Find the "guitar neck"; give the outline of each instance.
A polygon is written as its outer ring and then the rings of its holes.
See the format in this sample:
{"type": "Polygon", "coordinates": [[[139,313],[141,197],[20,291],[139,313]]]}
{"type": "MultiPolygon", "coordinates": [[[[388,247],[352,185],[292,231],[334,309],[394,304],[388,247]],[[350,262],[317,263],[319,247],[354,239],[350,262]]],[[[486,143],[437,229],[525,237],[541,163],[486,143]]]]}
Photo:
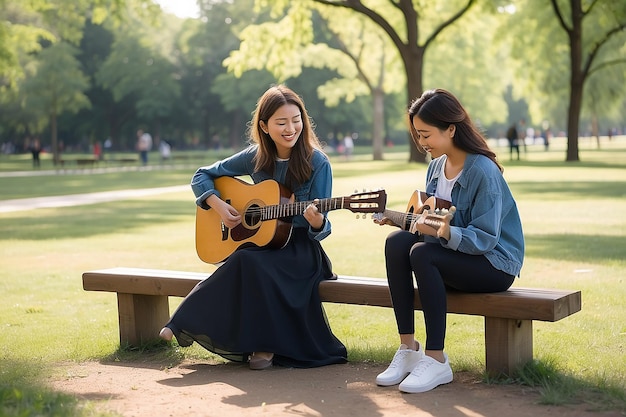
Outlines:
{"type": "MultiPolygon", "coordinates": [[[[411,223],[417,218],[422,216],[419,214],[409,213],[390,210],[384,210],[383,216],[389,219],[394,223],[400,226],[404,230],[409,230],[411,223]]],[[[424,223],[436,229],[439,229],[443,223],[443,221],[437,218],[427,215],[425,219],[424,218],[424,223]]]]}
{"type": "MultiPolygon", "coordinates": [[[[302,201],[286,204],[271,205],[259,207],[261,218],[262,221],[291,217],[302,214],[308,205],[312,204],[314,201],[302,201]]],[[[341,209],[349,209],[353,207],[353,203],[350,197],[336,197],[332,198],[320,199],[317,205],[320,212],[326,212],[341,209]]]]}
{"type": "Polygon", "coordinates": [[[412,220],[412,216],[411,213],[408,213],[390,210],[384,210],[384,211],[382,216],[387,218],[395,224],[399,226],[404,230],[408,230],[412,220]]]}

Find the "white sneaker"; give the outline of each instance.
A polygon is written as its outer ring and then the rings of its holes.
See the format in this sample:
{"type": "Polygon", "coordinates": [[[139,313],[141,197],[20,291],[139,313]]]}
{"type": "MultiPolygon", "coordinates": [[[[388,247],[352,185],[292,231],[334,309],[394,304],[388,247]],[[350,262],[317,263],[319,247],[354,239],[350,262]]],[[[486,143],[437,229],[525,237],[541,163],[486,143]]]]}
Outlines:
{"type": "Polygon", "coordinates": [[[419,393],[429,391],[442,384],[450,383],[453,379],[453,375],[447,355],[444,354],[446,362],[442,363],[431,357],[424,355],[415,368],[411,372],[409,376],[405,378],[399,386],[400,391],[408,393],[419,393]]]}
{"type": "Polygon", "coordinates": [[[418,351],[410,349],[405,344],[401,344],[387,369],[376,377],[376,384],[382,386],[390,386],[400,383],[417,365],[424,355],[423,351],[418,343],[418,351]]]}

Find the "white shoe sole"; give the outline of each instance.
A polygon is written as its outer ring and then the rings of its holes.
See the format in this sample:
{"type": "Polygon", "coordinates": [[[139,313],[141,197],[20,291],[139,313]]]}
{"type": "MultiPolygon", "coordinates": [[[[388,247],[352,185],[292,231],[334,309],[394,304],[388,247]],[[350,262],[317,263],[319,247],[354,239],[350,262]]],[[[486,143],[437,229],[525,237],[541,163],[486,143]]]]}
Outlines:
{"type": "Polygon", "coordinates": [[[376,379],[376,384],[379,386],[391,386],[396,385],[402,382],[410,373],[411,372],[406,372],[405,374],[393,380],[382,380],[376,379]]]}
{"type": "Polygon", "coordinates": [[[399,385],[399,390],[406,393],[421,393],[429,391],[435,388],[440,385],[446,384],[452,382],[453,378],[452,372],[448,372],[439,376],[429,384],[421,386],[413,386],[409,383],[404,384],[405,381],[399,385]]]}

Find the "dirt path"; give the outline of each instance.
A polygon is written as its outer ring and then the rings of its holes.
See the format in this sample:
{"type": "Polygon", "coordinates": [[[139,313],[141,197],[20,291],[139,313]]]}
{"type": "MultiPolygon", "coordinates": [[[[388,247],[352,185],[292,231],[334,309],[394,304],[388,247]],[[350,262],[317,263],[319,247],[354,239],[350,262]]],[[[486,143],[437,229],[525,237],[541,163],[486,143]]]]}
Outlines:
{"type": "Polygon", "coordinates": [[[126,417],[151,416],[213,416],[217,417],[274,416],[333,416],[386,417],[391,416],[436,417],[532,417],[557,415],[561,417],[620,417],[621,413],[592,411],[588,405],[548,406],[539,404],[540,395],[532,389],[515,385],[487,385],[464,373],[456,373],[454,382],[424,394],[402,394],[394,387],[379,388],[374,384],[375,376],[385,367],[354,363],[311,369],[293,369],[276,367],[263,371],[252,371],[242,364],[211,364],[203,362],[185,362],[169,370],[155,363],[88,362],[80,364],[71,363],[59,365],[58,374],[49,381],[53,388],[96,403],[98,409],[116,412],[126,417]]]}
{"type": "Polygon", "coordinates": [[[7,200],[2,201],[0,207],[0,213],[29,210],[44,208],[65,207],[69,206],[93,204],[128,199],[139,198],[167,193],[189,191],[190,187],[187,185],[143,189],[137,189],[110,191],[58,196],[27,198],[7,200]]]}

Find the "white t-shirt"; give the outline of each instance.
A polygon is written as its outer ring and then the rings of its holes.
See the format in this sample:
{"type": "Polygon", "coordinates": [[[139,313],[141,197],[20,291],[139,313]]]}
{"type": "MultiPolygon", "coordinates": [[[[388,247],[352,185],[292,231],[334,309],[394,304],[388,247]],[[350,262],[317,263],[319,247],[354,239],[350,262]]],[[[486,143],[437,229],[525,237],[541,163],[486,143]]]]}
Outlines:
{"type": "Polygon", "coordinates": [[[152,146],[152,138],[150,134],[149,133],[145,133],[140,136],[139,140],[138,147],[140,151],[147,151],[151,150],[152,146]]]}
{"type": "Polygon", "coordinates": [[[435,195],[436,198],[445,200],[451,202],[451,194],[453,187],[457,180],[464,170],[461,170],[453,179],[448,179],[445,174],[445,163],[447,160],[447,156],[443,154],[444,161],[441,165],[440,179],[437,184],[437,187],[435,195]]]}

